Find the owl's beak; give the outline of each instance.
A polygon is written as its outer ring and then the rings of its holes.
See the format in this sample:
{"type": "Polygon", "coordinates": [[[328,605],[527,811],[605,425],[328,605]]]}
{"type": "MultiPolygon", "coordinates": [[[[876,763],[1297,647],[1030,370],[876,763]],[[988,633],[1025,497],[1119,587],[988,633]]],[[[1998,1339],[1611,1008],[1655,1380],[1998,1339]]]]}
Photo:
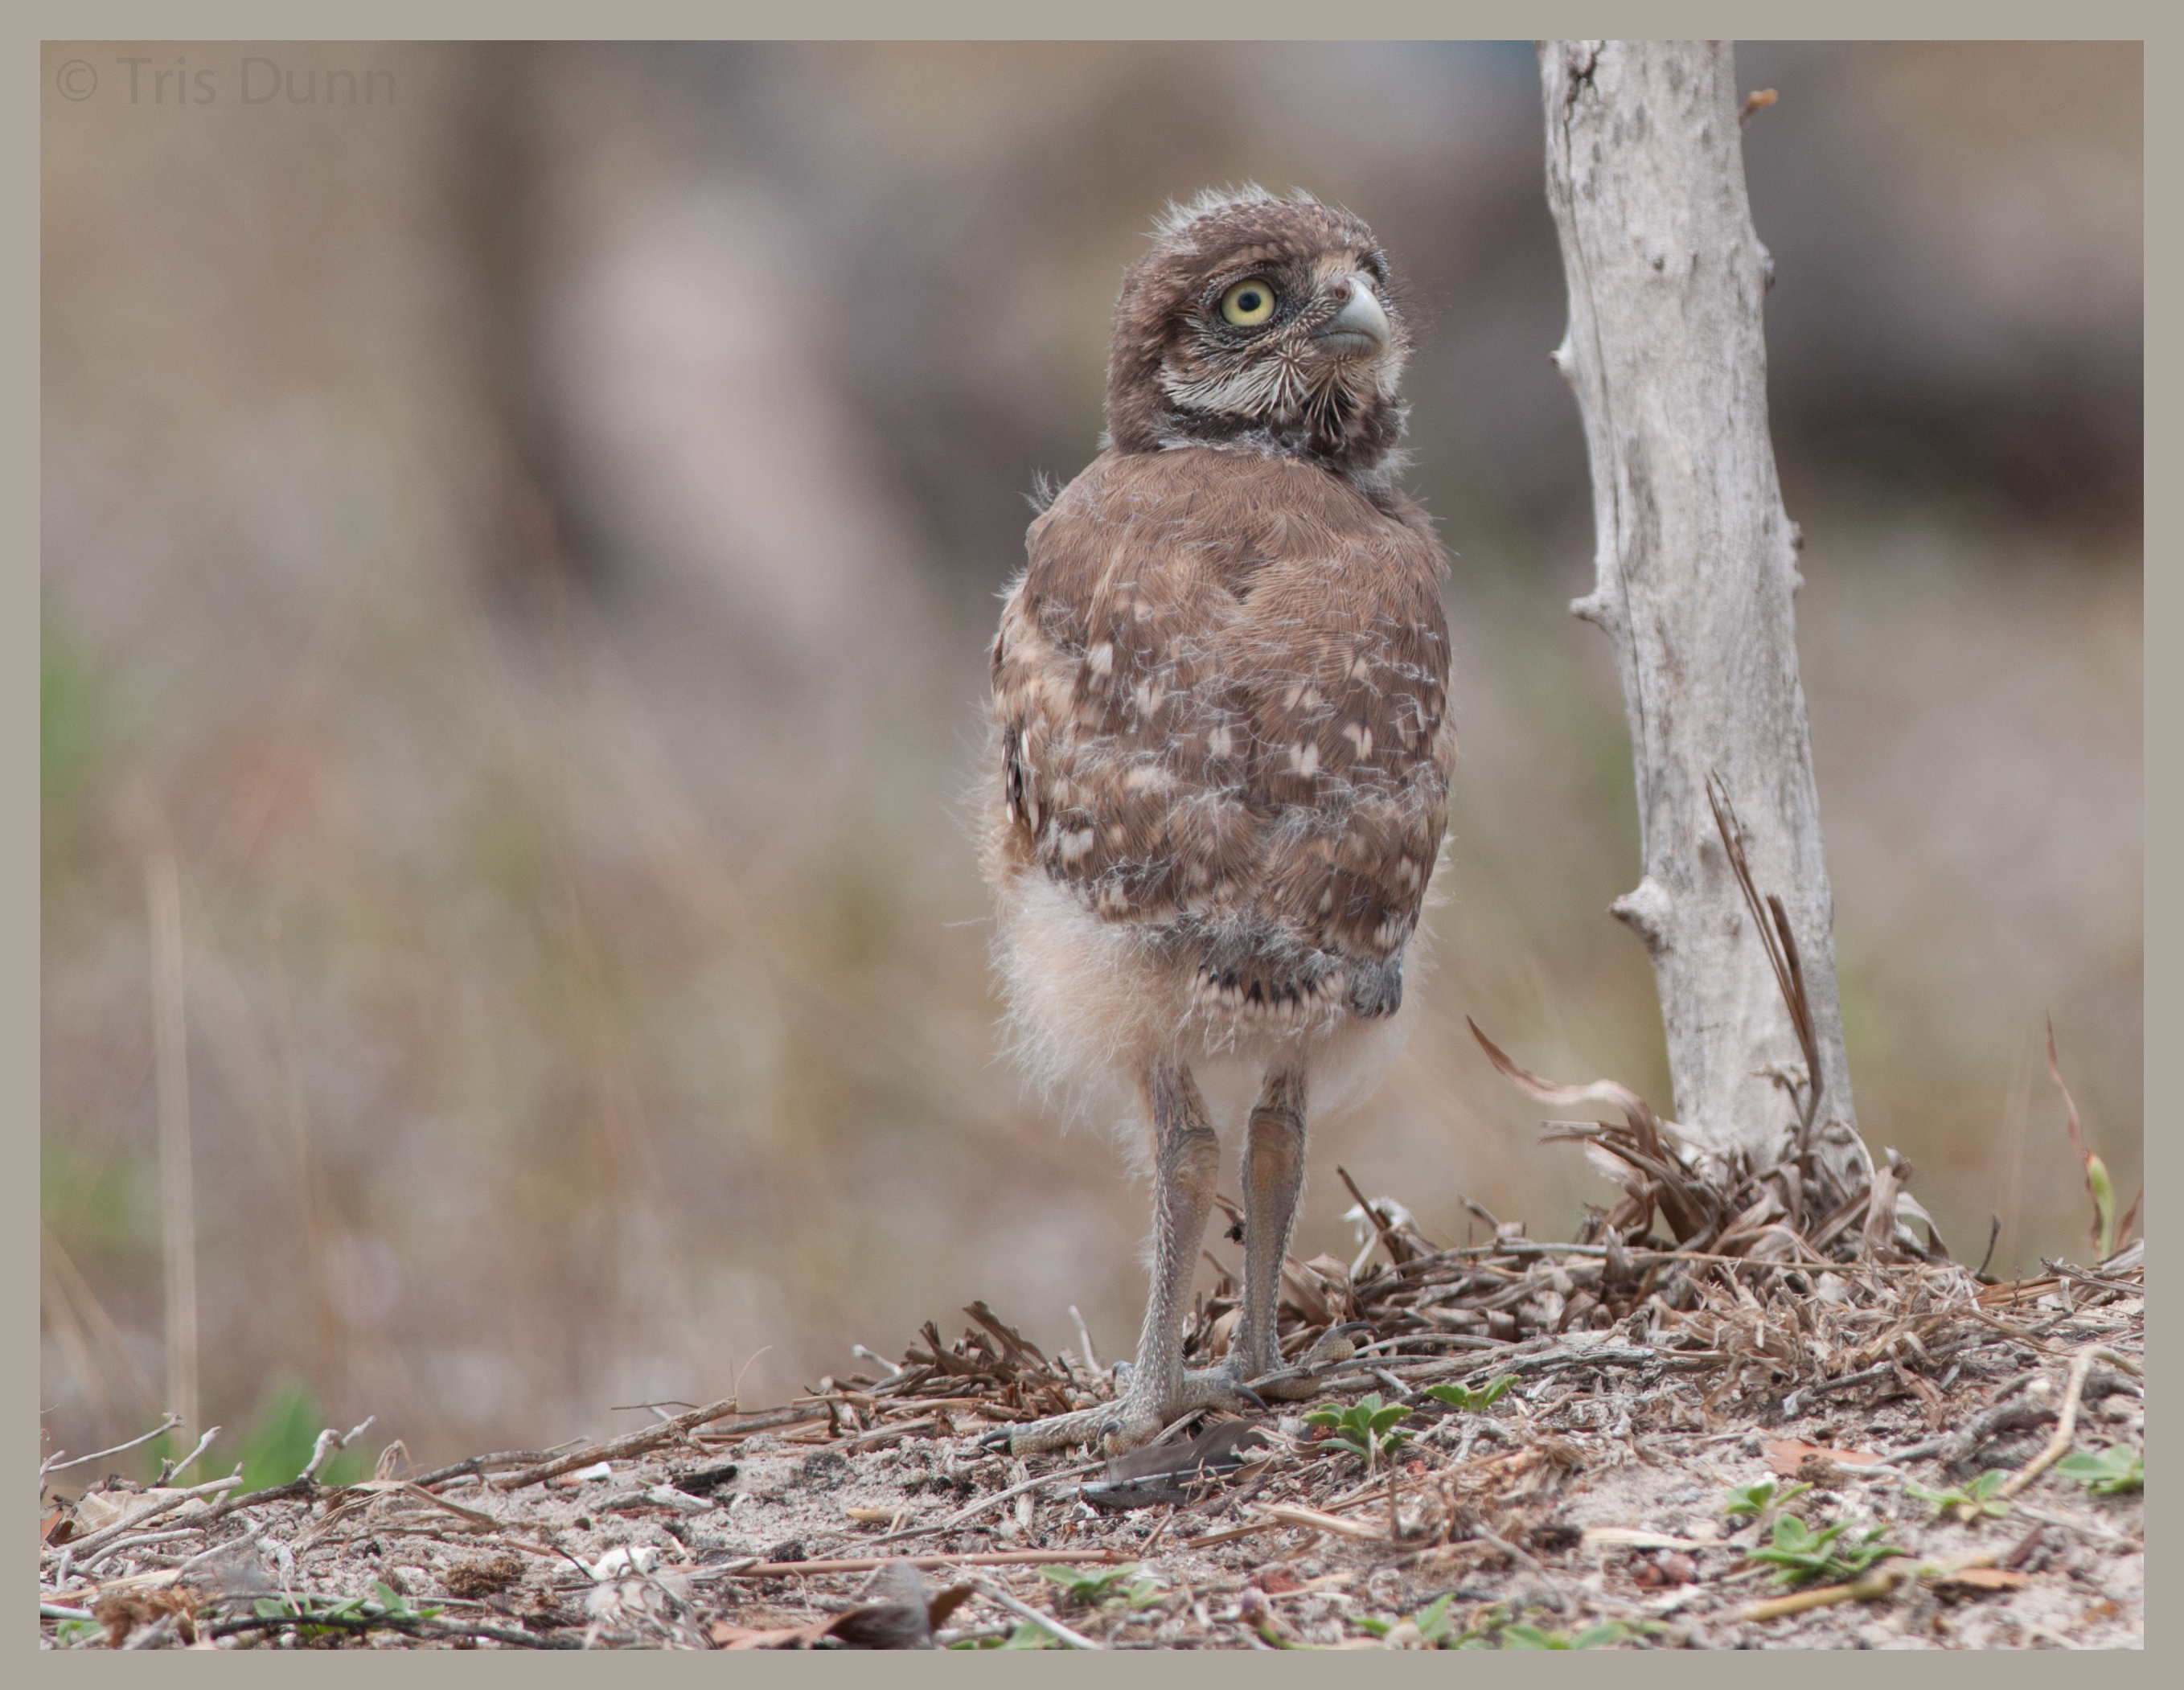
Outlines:
{"type": "Polygon", "coordinates": [[[1338,356],[1373,356],[1387,351],[1391,338],[1389,321],[1368,281],[1360,275],[1351,275],[1335,278],[1329,289],[1346,291],[1348,296],[1338,314],[1315,332],[1314,340],[1338,356]]]}

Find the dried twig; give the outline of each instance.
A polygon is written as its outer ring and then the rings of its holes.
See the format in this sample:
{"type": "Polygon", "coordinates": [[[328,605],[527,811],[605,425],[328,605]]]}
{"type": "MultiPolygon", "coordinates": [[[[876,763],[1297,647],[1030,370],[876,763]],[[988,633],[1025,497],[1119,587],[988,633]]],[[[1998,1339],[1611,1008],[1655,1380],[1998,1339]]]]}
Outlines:
{"type": "Polygon", "coordinates": [[[883,1543],[950,1530],[1022,1493],[1034,1491],[1050,1483],[1082,1476],[1105,1466],[1105,1460],[1095,1460],[1026,1480],[1016,1485],[980,1498],[940,1521],[887,1534],[872,1541],[883,1543]]]}
{"type": "Polygon", "coordinates": [[[1105,1649],[1106,1646],[1071,1629],[1059,1621],[1024,1603],[986,1580],[972,1580],[972,1583],[979,1594],[1075,1648],[1096,1651],[1105,1649]]]}
{"type": "Polygon", "coordinates": [[[228,1477],[189,1488],[173,1492],[146,1507],[67,1545],[78,1566],[87,1566],[118,1538],[189,1503],[231,1489],[242,1482],[241,1463],[228,1477]]]}
{"type": "Polygon", "coordinates": [[[200,1458],[222,1428],[216,1425],[206,1430],[190,1453],[179,1461],[164,1461],[158,1484],[164,1486],[176,1476],[185,1471],[200,1458]]]}
{"type": "Polygon", "coordinates": [[[58,1452],[40,1465],[40,1476],[87,1464],[140,1446],[183,1424],[180,1417],[169,1410],[157,1427],[124,1443],[81,1457],[64,1460],[64,1451],[58,1452]]]}
{"type": "Polygon", "coordinates": [[[870,1572],[900,1561],[922,1570],[957,1567],[1095,1564],[1112,1565],[1127,1559],[1121,1552],[1100,1547],[1072,1550],[1041,1549],[906,1556],[838,1558],[789,1562],[747,1562],[699,1570],[695,1576],[766,1578],[870,1572]]]}
{"type": "Polygon", "coordinates": [[[243,1495],[230,1498],[214,1508],[205,1523],[211,1524],[239,1509],[275,1501],[312,1496],[320,1489],[318,1472],[333,1453],[346,1447],[376,1422],[376,1415],[370,1415],[344,1435],[335,1432],[332,1427],[323,1429],[315,1442],[312,1457],[295,1479],[243,1495]]]}
{"type": "Polygon", "coordinates": [[[2103,1345],[2095,1344],[2081,1350],[2072,1363],[2056,1432],[2041,1453],[2001,1486],[1995,1493],[1995,1500],[2007,1500],[2025,1487],[2070,1449],[2086,1379],[2094,1360],[2103,1359],[2137,1376],[2141,1368],[2103,1345]]]}
{"type": "MultiPolygon", "coordinates": [[[[489,1487],[502,1490],[519,1489],[599,1462],[631,1456],[673,1440],[680,1434],[720,1420],[737,1412],[736,1401],[728,1399],[696,1409],[670,1420],[588,1447],[506,1476],[483,1480],[489,1487]]],[[[819,1418],[816,1410],[803,1418],[819,1418]]]]}
{"type": "Polygon", "coordinates": [[[557,1450],[502,1452],[471,1457],[414,1476],[411,1482],[425,1487],[463,1477],[478,1476],[488,1468],[498,1466],[529,1466],[554,1459],[557,1450]]]}

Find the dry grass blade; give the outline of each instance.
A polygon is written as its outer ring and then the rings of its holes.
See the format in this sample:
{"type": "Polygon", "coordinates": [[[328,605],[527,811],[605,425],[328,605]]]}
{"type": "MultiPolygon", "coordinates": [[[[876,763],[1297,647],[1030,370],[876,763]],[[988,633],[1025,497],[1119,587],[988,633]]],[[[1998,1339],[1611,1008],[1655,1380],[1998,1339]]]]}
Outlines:
{"type": "Polygon", "coordinates": [[[1879,1259],[1888,1246],[1897,1223],[1897,1198],[1914,1171],[1910,1164],[1900,1154],[1891,1152],[1888,1165],[1877,1174],[1871,1187],[1862,1236],[1861,1255],[1869,1259],[1879,1259]]]}
{"type": "Polygon", "coordinates": [[[1399,1266],[1423,1254],[1386,1217],[1376,1204],[1368,1199],[1346,1170],[1338,1165],[1336,1171],[1374,1231],[1381,1246],[1387,1253],[1391,1262],[1399,1266]]]}
{"type": "Polygon", "coordinates": [[[1580,1087],[1547,1081],[1514,1063],[1467,1016],[1467,1024],[1499,1073],[1536,1098],[1554,1107],[1571,1107],[1589,1103],[1610,1105],[1624,1111],[1641,1146],[1648,1154],[1659,1159],[1666,1154],[1655,1115],[1643,1098],[1618,1082],[1603,1079],[1580,1087]]]}
{"type": "Polygon", "coordinates": [[[1710,771],[1707,781],[1708,796],[1727,856],[1752,919],[1786,1007],[1805,1061],[1807,1081],[1801,1113],[1802,1131],[1809,1132],[1817,1112],[1823,1085],[1815,1027],[1810,1010],[1794,937],[1780,898],[1770,894],[1762,902],[1742,845],[1742,831],[1723,777],[1718,771],[1710,771]]]}
{"type": "Polygon", "coordinates": [[[2136,1223],[2143,1193],[2134,1202],[2119,1229],[2113,1186],[2103,1159],[2089,1147],[2074,1100],[2060,1074],[2051,1015],[2046,1023],[2046,1051],[2048,1072],[2063,1099],[2066,1113],[2066,1127],[2071,1145],[2081,1159],[2087,1191],[2093,1205],[2094,1217],[2090,1236],[2094,1245],[2097,1260],[2104,1260],[2128,1241],[2131,1229],[2136,1223]]]}
{"type": "Polygon", "coordinates": [[[1711,1227],[1713,1207],[1686,1174],[1663,1140],[1658,1117],[1642,1098],[1620,1082],[1602,1079],[1585,1086],[1569,1086],[1546,1080],[1514,1063],[1467,1016],[1467,1024],[1498,1073],[1537,1099],[1557,1108],[1593,1104],[1613,1106],[1625,1115],[1630,1145],[1620,1142],[1613,1130],[1604,1130],[1598,1142],[1656,1181],[1652,1195],[1660,1205],[1679,1242],[1687,1242],[1711,1227]]]}

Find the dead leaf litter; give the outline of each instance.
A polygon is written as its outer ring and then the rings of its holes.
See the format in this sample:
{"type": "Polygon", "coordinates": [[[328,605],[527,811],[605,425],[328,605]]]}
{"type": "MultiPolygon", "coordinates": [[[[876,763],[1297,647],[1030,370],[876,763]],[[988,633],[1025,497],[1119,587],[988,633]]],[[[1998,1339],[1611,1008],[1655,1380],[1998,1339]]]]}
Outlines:
{"type": "MultiPolygon", "coordinates": [[[[983,1301],[952,1343],[931,1322],[882,1378],[856,1373],[763,1412],[717,1402],[577,1448],[488,1454],[421,1473],[391,1444],[373,1480],[338,1487],[305,1479],[237,1497],[231,1482],[144,1489],[112,1477],[72,1496],[51,1469],[41,1497],[40,1634],[46,1648],[723,1648],[2138,1647],[2143,1637],[2143,1265],[2137,1246],[2091,1271],[2055,1263],[2042,1278],[1998,1284],[1902,1248],[1814,1248],[1813,1232],[1723,1202],[1719,1186],[1682,1209],[1699,1222],[1681,1246],[1649,1237],[1653,1213],[1595,1216],[1594,1240],[1551,1245],[1499,1223],[1490,1242],[1437,1248],[1390,1198],[1363,1203],[1368,1254],[1284,1265],[1284,1356],[1350,1326],[1349,1355],[1320,1367],[1317,1397],[1250,1420],[1207,1415],[1127,1457],[1011,1457],[978,1448],[992,1428],[1113,1398],[1113,1374],[1065,1349],[1051,1359],[983,1301]]],[[[1226,1275],[1192,1313],[1187,1344],[1201,1362],[1225,1348],[1236,1287],[1226,1275]]]]}

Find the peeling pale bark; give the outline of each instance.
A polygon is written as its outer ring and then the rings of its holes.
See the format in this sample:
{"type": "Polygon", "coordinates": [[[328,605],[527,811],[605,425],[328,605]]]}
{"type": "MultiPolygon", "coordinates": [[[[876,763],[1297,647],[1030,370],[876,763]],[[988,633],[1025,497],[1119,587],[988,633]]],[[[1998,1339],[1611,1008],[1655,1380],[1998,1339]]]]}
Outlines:
{"type": "Polygon", "coordinates": [[[1797,530],[1783,511],[1768,427],[1762,303],[1773,265],[1749,219],[1731,49],[1727,43],[1560,42],[1540,44],[1549,198],[1560,236],[1570,300],[1569,330],[1554,359],[1577,393],[1591,456],[1596,531],[1596,589],[1571,609],[1608,633],[1617,652],[1633,746],[1644,872],[1637,887],[1611,906],[1647,946],[1660,997],[1678,1121],[1710,1148],[1771,1166],[1800,1126],[1801,1105],[1766,1070],[1804,1076],[1801,1044],[1717,830],[1705,783],[1718,771],[1741,821],[1745,852],[1760,892],[1782,898],[1803,967],[1823,1082],[1811,1148],[1846,1189],[1869,1178],[1872,1165],[1857,1135],[1832,955],[1832,914],[1794,639],[1797,530]]]}

